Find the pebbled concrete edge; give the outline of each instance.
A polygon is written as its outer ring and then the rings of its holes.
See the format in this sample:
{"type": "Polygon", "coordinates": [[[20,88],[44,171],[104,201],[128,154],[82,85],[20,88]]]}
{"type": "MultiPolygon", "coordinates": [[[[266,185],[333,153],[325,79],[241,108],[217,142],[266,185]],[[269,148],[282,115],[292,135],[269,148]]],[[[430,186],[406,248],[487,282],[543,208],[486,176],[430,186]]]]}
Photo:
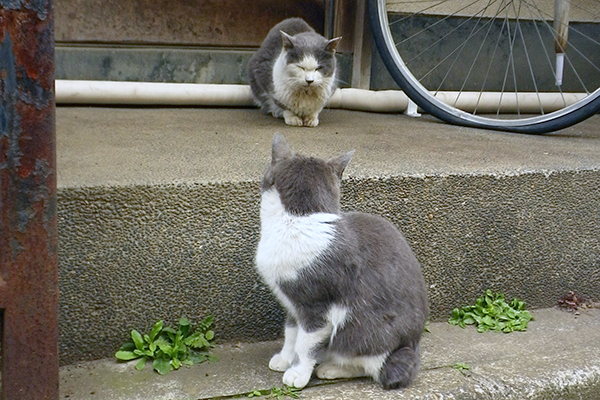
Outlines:
{"type": "MultiPolygon", "coordinates": [[[[274,340],[281,335],[283,312],[253,269],[253,260],[259,232],[258,209],[259,201],[258,182],[222,182],[224,183],[60,189],[58,195],[61,365],[107,357],[124,341],[130,329],[146,330],[159,318],[172,323],[184,314],[195,321],[213,313],[219,342],[274,340]]],[[[600,173],[596,171],[563,171],[554,173],[530,173],[512,176],[466,175],[413,177],[349,178],[343,184],[343,208],[383,215],[401,228],[422,264],[429,290],[432,320],[446,319],[453,308],[471,303],[487,289],[504,292],[507,298],[521,297],[533,308],[553,306],[560,296],[571,290],[592,298],[600,298],[600,239],[596,231],[600,223],[600,173]]]]}

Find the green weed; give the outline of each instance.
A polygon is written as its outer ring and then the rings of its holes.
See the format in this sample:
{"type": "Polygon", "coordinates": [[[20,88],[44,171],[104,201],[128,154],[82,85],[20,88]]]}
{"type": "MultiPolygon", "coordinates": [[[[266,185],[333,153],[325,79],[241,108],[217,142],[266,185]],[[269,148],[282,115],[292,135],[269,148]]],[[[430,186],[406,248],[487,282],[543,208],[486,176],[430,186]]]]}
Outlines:
{"type": "Polygon", "coordinates": [[[184,317],[180,318],[177,329],[165,326],[162,320],[157,322],[148,334],[142,335],[135,329],[131,331],[131,340],[124,344],[114,355],[118,360],[125,361],[140,359],[134,367],[138,370],[143,370],[148,359],[152,360],[153,369],[163,376],[172,370],[178,369],[183,365],[191,365],[214,359],[208,352],[213,348],[214,332],[209,329],[213,322],[213,317],[209,316],[199,323],[196,329],[192,330],[190,321],[184,317]]]}
{"type": "Polygon", "coordinates": [[[251,392],[246,395],[246,397],[251,398],[264,396],[265,399],[269,399],[267,398],[282,400],[286,397],[295,398],[295,399],[299,398],[299,394],[302,390],[292,387],[285,386],[283,387],[274,387],[270,389],[264,390],[259,390],[255,389],[251,392]]]}
{"type": "Polygon", "coordinates": [[[484,296],[477,299],[475,305],[454,309],[448,322],[453,325],[457,325],[463,328],[467,325],[477,325],[478,332],[483,332],[492,331],[501,332],[526,331],[529,322],[534,318],[525,308],[525,303],[515,298],[510,303],[506,303],[503,294],[499,293],[492,294],[491,290],[487,290],[484,296]]]}
{"type": "Polygon", "coordinates": [[[452,368],[460,371],[467,370],[467,371],[471,369],[471,367],[469,364],[465,363],[455,363],[452,368]]]}

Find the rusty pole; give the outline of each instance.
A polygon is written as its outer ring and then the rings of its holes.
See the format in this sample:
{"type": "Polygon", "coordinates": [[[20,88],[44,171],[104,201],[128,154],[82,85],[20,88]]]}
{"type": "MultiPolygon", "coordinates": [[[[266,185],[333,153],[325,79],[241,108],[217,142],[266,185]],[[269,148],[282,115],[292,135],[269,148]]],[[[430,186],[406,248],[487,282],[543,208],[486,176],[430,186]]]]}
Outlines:
{"type": "Polygon", "coordinates": [[[2,311],[1,400],[37,400],[58,398],[58,299],[55,137],[54,70],[54,46],[52,0],[0,0],[0,270],[0,307],[2,311]]]}

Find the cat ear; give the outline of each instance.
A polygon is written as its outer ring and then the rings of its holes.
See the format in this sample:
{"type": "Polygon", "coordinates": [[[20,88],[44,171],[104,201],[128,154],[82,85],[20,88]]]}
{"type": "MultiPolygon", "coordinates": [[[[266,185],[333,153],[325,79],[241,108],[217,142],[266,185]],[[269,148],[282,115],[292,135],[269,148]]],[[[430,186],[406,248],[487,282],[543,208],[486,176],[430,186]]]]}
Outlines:
{"type": "Polygon", "coordinates": [[[341,179],[343,173],[355,151],[356,150],[353,150],[345,154],[339,156],[328,161],[329,164],[333,166],[334,170],[339,178],[341,179]]]}
{"type": "Polygon", "coordinates": [[[341,37],[334,38],[328,41],[325,46],[325,51],[334,52],[335,52],[337,46],[342,37],[340,36],[341,37]]]}
{"type": "Polygon", "coordinates": [[[272,159],[271,163],[274,164],[277,162],[287,158],[291,158],[293,156],[293,152],[287,142],[283,135],[277,132],[274,136],[272,146],[272,159]]]}
{"type": "Polygon", "coordinates": [[[280,30],[281,36],[282,41],[284,49],[289,50],[293,48],[294,46],[294,44],[293,37],[284,32],[285,31],[280,30]]]}

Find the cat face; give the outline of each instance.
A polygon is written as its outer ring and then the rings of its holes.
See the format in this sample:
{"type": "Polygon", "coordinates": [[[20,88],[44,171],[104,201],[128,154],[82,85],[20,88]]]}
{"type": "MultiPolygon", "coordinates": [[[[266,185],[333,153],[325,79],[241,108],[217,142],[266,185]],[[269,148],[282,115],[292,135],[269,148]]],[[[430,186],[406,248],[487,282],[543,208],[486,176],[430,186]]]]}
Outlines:
{"type": "Polygon", "coordinates": [[[318,85],[322,82],[323,78],[322,69],[323,71],[323,66],[319,64],[319,61],[312,55],[307,55],[296,63],[289,64],[289,72],[292,76],[300,81],[304,81],[307,87],[314,84],[318,85]]]}
{"type": "Polygon", "coordinates": [[[336,65],[335,54],[335,49],[341,37],[330,40],[326,40],[313,32],[306,32],[291,36],[281,31],[284,55],[286,64],[285,73],[290,82],[293,82],[296,87],[303,88],[309,92],[312,88],[332,85],[331,84],[334,78],[336,65]]]}

